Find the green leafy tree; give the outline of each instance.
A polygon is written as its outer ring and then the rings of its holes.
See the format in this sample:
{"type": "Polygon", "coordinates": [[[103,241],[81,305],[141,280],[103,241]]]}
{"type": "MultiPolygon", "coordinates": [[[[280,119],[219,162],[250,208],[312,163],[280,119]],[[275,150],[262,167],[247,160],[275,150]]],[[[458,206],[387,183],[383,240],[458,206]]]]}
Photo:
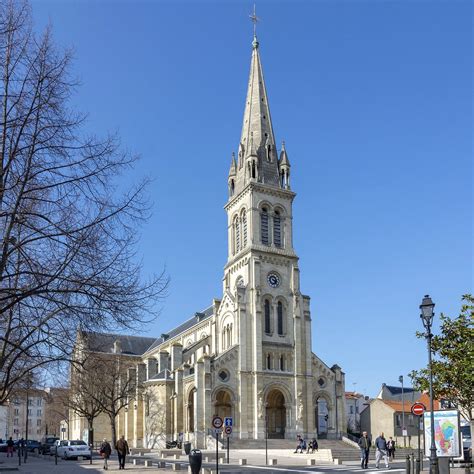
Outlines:
{"type": "MultiPolygon", "coordinates": [[[[435,398],[445,400],[458,409],[466,420],[470,421],[472,428],[473,422],[474,376],[473,363],[474,357],[473,350],[473,334],[474,298],[470,295],[465,295],[461,298],[463,302],[459,316],[452,319],[442,313],[440,317],[441,323],[439,335],[432,336],[432,345],[433,360],[432,364],[433,376],[433,390],[435,398]]],[[[425,391],[429,389],[429,367],[418,370],[413,370],[410,374],[415,389],[425,391]]],[[[416,333],[419,338],[425,337],[425,333],[416,333]]]]}

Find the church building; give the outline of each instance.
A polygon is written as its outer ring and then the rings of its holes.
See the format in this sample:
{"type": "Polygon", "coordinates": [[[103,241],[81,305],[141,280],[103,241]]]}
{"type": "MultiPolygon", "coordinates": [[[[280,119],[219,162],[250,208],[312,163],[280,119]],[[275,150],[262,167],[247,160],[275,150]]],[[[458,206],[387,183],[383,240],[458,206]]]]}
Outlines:
{"type": "MultiPolygon", "coordinates": [[[[136,379],[135,391],[118,417],[116,433],[125,435],[132,447],[159,447],[167,440],[178,439],[180,435],[197,447],[205,448],[211,439],[209,432],[213,415],[233,418],[233,438],[240,441],[273,438],[295,439],[298,433],[306,437],[335,438],[346,432],[344,373],[338,365],[328,366],[312,352],[310,297],[301,293],[299,259],[293,246],[293,226],[292,205],[296,195],[291,186],[291,166],[285,143],[278,150],[273,128],[260,55],[259,43],[255,34],[252,45],[250,73],[241,134],[237,155],[232,155],[227,181],[228,199],[225,208],[227,214],[228,258],[224,268],[222,297],[178,326],[157,338],[96,334],[91,338],[85,333],[78,335],[84,350],[115,354],[124,352],[130,364],[127,375],[136,379]]],[[[77,417],[71,424],[79,437],[84,426],[77,417]]]]}

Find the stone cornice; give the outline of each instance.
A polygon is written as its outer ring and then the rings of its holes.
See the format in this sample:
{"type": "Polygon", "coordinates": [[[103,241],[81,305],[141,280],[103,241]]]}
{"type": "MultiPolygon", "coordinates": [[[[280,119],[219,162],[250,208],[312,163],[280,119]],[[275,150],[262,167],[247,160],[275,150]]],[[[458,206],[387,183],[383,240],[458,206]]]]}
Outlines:
{"type": "Polygon", "coordinates": [[[241,260],[245,259],[245,263],[247,263],[250,256],[249,254],[254,254],[253,256],[258,257],[265,261],[270,258],[274,257],[275,258],[282,257],[286,258],[299,260],[299,258],[296,254],[292,249],[286,249],[280,248],[257,244],[253,244],[248,246],[237,254],[230,260],[227,263],[224,268],[224,271],[231,267],[241,260]],[[255,254],[256,252],[264,254],[260,256],[255,254]]]}
{"type": "Polygon", "coordinates": [[[233,206],[246,195],[250,192],[254,190],[267,195],[288,199],[292,202],[296,195],[297,194],[292,191],[275,187],[266,184],[255,182],[249,182],[238,194],[231,199],[224,205],[224,208],[227,212],[229,208],[233,206]]]}

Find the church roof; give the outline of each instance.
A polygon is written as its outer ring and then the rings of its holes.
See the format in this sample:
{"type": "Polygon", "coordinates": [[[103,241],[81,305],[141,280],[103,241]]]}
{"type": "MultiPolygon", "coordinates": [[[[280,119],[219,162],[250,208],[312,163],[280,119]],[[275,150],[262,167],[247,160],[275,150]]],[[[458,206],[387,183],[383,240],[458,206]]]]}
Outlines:
{"type": "Polygon", "coordinates": [[[155,349],[165,342],[174,337],[191,328],[195,325],[208,318],[213,315],[213,305],[208,308],[201,313],[197,313],[192,317],[187,320],[180,325],[164,334],[153,342],[146,352],[148,352],[155,349]]]}
{"type": "Polygon", "coordinates": [[[106,333],[101,333],[81,331],[82,338],[85,345],[88,350],[96,352],[113,353],[114,351],[114,345],[117,341],[120,343],[121,353],[129,355],[141,355],[152,345],[156,338],[148,337],[125,335],[106,333]]]}

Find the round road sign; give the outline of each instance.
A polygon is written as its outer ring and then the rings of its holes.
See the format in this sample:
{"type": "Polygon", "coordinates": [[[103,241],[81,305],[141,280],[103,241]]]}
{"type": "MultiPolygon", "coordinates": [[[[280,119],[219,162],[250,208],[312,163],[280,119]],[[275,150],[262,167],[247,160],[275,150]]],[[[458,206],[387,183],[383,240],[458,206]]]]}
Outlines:
{"type": "Polygon", "coordinates": [[[226,435],[231,435],[232,431],[232,427],[230,426],[226,426],[224,429],[226,435]]]}
{"type": "Polygon", "coordinates": [[[415,415],[418,416],[422,416],[425,410],[426,410],[425,406],[421,403],[414,403],[411,408],[411,412],[415,415]]]}
{"type": "Polygon", "coordinates": [[[212,420],[212,426],[216,429],[220,429],[223,425],[223,420],[221,417],[217,416],[214,416],[212,420]]]}

